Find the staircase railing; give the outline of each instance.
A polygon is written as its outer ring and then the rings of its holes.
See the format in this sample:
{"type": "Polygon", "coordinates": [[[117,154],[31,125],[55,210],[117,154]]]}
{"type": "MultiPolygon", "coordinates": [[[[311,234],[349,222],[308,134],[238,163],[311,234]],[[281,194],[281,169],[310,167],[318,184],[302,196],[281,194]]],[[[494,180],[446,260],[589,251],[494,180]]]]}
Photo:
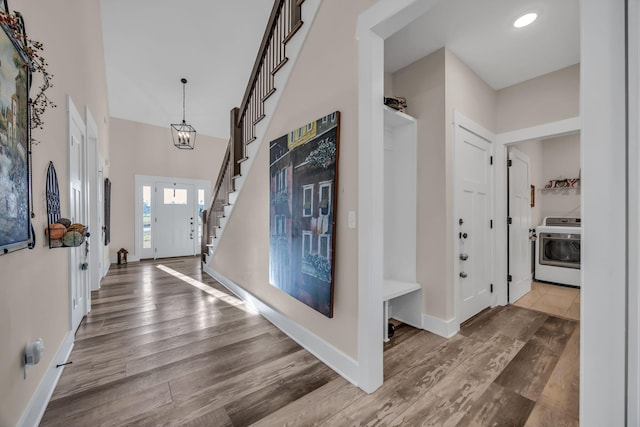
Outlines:
{"type": "Polygon", "coordinates": [[[225,208],[230,205],[229,194],[236,190],[235,181],[241,174],[241,163],[247,160],[247,145],[256,140],[255,127],[265,116],[264,103],[276,90],[274,86],[274,76],[287,61],[286,44],[303,24],[301,17],[301,6],[305,0],[275,0],[256,60],[240,107],[231,110],[231,126],[230,138],[222,165],[214,188],[209,210],[203,212],[203,228],[202,232],[203,248],[216,237],[216,230],[220,228],[221,220],[225,215],[225,208]]]}

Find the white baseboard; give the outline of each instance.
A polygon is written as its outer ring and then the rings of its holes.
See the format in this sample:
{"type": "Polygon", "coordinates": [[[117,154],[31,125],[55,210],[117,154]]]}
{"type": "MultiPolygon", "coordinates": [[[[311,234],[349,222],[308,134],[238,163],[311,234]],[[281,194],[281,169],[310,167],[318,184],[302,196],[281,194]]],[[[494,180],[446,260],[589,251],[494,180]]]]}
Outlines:
{"type": "Polygon", "coordinates": [[[313,333],[263,302],[259,299],[207,265],[204,265],[204,271],[219,282],[239,298],[244,301],[291,338],[348,381],[357,386],[358,382],[359,370],[358,362],[313,333]]]}
{"type": "Polygon", "coordinates": [[[455,318],[449,320],[445,320],[426,314],[422,313],[422,327],[423,329],[445,338],[450,338],[454,336],[459,330],[459,324],[457,323],[455,318]]]}
{"type": "Polygon", "coordinates": [[[102,278],[106,277],[109,271],[111,263],[109,263],[105,265],[102,272],[100,273],[102,274],[101,278],[102,278]]]}
{"type": "Polygon", "coordinates": [[[59,347],[57,352],[53,359],[24,412],[17,425],[19,427],[30,427],[37,426],[40,422],[59,379],[64,369],[64,365],[56,369],[56,365],[61,364],[66,362],[71,352],[74,342],[74,333],[68,332],[65,338],[59,347]]]}

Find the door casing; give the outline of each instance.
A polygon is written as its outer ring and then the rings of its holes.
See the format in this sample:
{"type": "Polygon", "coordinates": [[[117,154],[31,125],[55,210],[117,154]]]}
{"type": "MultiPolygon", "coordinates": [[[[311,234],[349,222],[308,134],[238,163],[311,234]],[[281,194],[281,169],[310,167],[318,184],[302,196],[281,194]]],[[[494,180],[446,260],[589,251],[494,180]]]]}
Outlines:
{"type": "MultiPolygon", "coordinates": [[[[152,188],[151,197],[152,206],[155,205],[156,196],[153,190],[159,182],[175,182],[179,184],[190,185],[194,186],[196,198],[199,189],[204,190],[204,194],[205,208],[211,205],[210,201],[211,195],[211,181],[206,180],[182,178],[159,176],[135,175],[134,180],[134,200],[135,204],[134,211],[134,233],[135,235],[134,240],[135,254],[128,253],[128,261],[138,261],[141,259],[150,259],[155,257],[153,250],[153,241],[150,249],[143,249],[142,232],[143,232],[142,215],[142,203],[143,197],[142,190],[143,186],[148,186],[152,188]]],[[[194,212],[195,231],[196,237],[196,253],[198,253],[200,247],[197,243],[198,221],[197,212],[194,212]]],[[[152,219],[151,226],[152,239],[155,232],[154,223],[152,219]]]]}
{"type": "MultiPolygon", "coordinates": [[[[89,215],[87,168],[87,130],[85,124],[72,99],[68,95],[67,100],[68,124],[68,162],[69,196],[68,215],[72,222],[80,223],[84,225],[88,224],[89,215]],[[79,182],[78,188],[74,188],[73,177],[73,171],[77,171],[79,182]],[[72,145],[79,144],[77,156],[74,155],[72,145]],[[78,191],[80,200],[75,200],[74,191],[78,191]]],[[[91,298],[89,278],[89,270],[80,268],[82,263],[89,262],[84,242],[81,246],[70,248],[69,264],[70,296],[70,330],[75,331],[86,314],[90,311],[91,303],[91,298]]]]}

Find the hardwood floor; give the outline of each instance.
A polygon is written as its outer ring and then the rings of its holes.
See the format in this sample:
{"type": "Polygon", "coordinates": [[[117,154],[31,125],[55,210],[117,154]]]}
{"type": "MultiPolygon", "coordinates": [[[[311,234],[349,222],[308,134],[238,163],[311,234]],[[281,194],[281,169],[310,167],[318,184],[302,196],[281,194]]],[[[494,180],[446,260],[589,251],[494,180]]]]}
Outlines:
{"type": "Polygon", "coordinates": [[[347,382],[200,271],[198,258],[181,258],[112,266],[99,291],[92,294],[92,311],[80,326],[72,354],[41,422],[41,426],[151,426],[162,425],[199,426],[296,426],[319,425],[336,426],[369,425],[409,426],[420,425],[447,426],[578,426],[578,400],[579,322],[514,306],[500,307],[486,311],[467,322],[456,336],[448,340],[402,324],[385,348],[385,384],[370,396],[347,382]]]}

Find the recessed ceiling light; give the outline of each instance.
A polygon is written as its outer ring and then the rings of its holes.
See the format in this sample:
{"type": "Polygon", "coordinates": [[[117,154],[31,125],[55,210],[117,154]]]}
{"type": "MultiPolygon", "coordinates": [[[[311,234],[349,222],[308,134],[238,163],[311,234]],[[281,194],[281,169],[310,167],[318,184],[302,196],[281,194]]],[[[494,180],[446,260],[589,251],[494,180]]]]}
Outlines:
{"type": "Polygon", "coordinates": [[[536,20],[538,16],[537,13],[528,13],[521,16],[514,21],[513,26],[516,28],[521,28],[529,25],[536,20]]]}

